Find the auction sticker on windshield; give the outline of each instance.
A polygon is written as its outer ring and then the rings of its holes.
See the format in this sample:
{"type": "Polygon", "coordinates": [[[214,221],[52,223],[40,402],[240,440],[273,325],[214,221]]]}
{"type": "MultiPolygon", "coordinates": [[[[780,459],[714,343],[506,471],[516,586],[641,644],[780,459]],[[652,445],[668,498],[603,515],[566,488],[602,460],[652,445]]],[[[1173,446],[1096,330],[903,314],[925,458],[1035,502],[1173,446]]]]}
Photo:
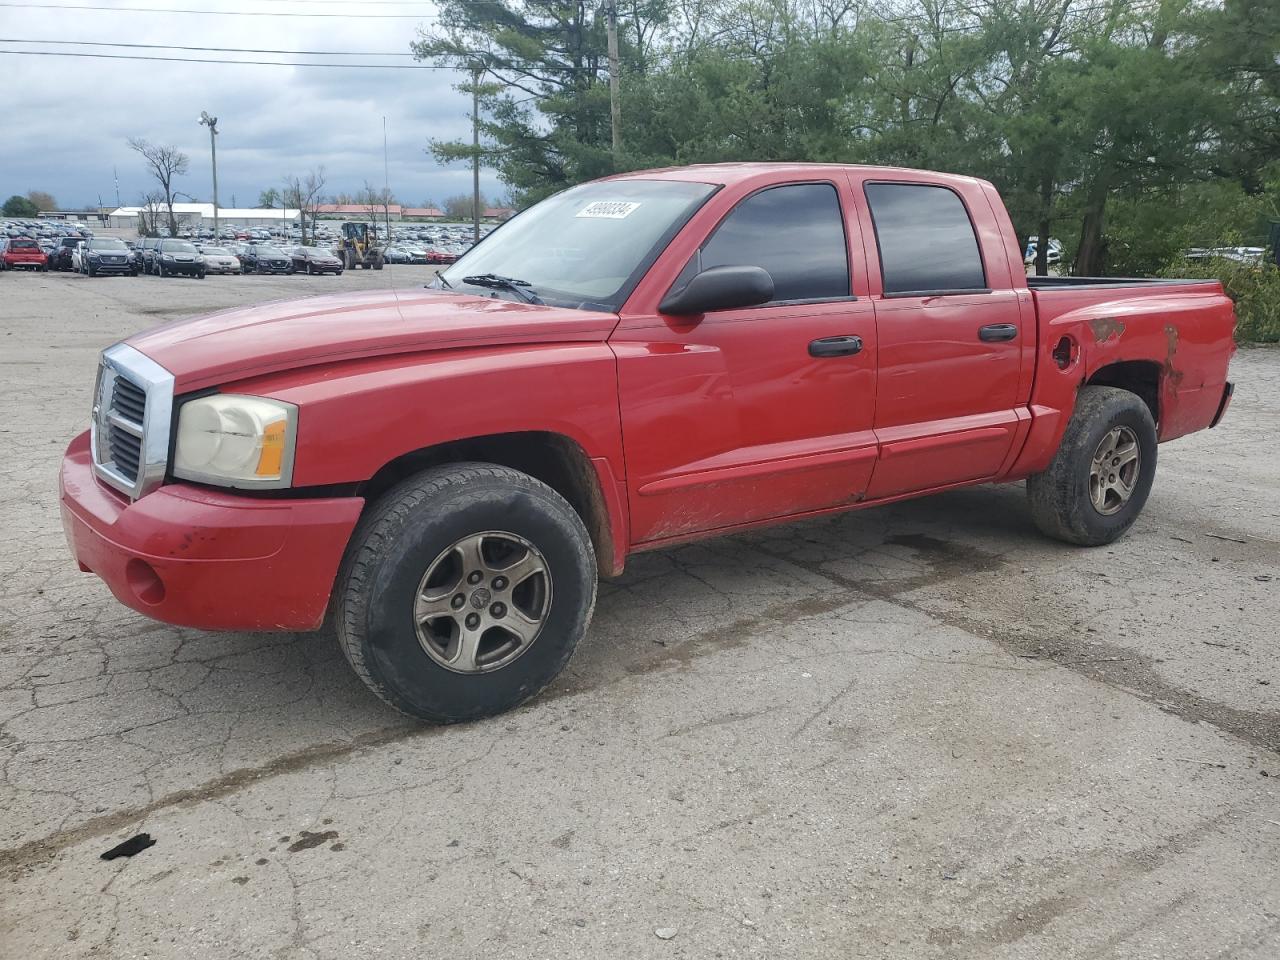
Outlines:
{"type": "Polygon", "coordinates": [[[576,214],[577,218],[623,219],[641,205],[637,202],[613,201],[597,201],[590,204],[576,214]]]}

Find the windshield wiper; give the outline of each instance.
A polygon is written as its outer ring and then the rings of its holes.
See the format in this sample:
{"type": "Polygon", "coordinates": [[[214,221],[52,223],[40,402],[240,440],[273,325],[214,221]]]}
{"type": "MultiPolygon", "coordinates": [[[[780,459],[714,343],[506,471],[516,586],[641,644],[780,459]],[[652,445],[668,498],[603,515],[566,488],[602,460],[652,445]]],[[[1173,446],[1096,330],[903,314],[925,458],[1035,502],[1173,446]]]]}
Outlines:
{"type": "Polygon", "coordinates": [[[477,286],[508,290],[516,294],[527,303],[541,306],[545,302],[528,288],[532,285],[527,281],[491,274],[483,274],[464,277],[462,282],[477,286]]]}

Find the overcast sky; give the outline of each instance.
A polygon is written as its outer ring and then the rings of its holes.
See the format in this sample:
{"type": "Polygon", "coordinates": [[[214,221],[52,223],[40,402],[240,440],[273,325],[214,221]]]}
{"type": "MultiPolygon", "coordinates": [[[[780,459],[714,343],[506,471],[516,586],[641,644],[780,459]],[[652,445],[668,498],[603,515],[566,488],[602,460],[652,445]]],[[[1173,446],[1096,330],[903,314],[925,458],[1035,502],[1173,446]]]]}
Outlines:
{"type": "MultiPolygon", "coordinates": [[[[383,183],[382,118],[387,120],[390,188],[402,202],[416,203],[471,191],[470,167],[442,168],[424,151],[429,138],[470,137],[469,98],[451,89],[459,75],[443,70],[381,70],[152,62],[9,55],[2,51],[26,49],[219,58],[415,63],[411,58],[292,57],[2,43],[0,49],[3,105],[0,109],[0,195],[4,197],[34,189],[50,191],[63,207],[116,203],[113,169],[119,173],[119,198],[128,206],[152,187],[139,157],[125,146],[130,136],[175,145],[190,155],[192,167],[178,188],[205,202],[212,196],[208,130],[196,122],[202,109],[218,118],[219,199],[223,207],[254,205],[262,188],[279,185],[284,175],[324,164],[330,193],[358,191],[367,179],[377,188],[383,183]]],[[[305,2],[282,0],[44,0],[52,4],[324,13],[413,13],[414,19],[248,16],[0,7],[0,38],[61,40],[298,50],[406,51],[420,24],[435,18],[428,3],[305,2]]],[[[493,172],[482,170],[482,190],[491,197],[504,192],[493,172]]]]}

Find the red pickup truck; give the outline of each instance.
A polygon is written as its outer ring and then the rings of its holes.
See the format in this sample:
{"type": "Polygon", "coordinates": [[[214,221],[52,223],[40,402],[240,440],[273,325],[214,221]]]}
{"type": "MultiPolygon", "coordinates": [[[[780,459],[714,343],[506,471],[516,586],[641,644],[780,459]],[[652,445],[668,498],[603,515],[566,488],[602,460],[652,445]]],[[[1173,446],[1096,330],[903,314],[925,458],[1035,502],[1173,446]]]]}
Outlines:
{"type": "Polygon", "coordinates": [[[205,628],[313,630],[331,613],[341,645],[358,675],[389,704],[420,719],[456,722],[502,711],[535,694],[563,668],[592,616],[598,575],[618,576],[629,554],[764,524],[843,511],[979,482],[1027,480],[1032,521],[1047,534],[1077,545],[1107,544],[1131,526],[1152,488],[1158,443],[1217,424],[1231,399],[1234,308],[1216,282],[1026,277],[1016,233],[992,184],[965,177],[891,168],[794,164],[738,164],[639,172],[588,183],[548,199],[503,225],[425,288],[330,296],[228,311],[143,332],[103,352],[89,431],[72,441],[61,468],[61,511],[74,556],[126,605],[162,621],[205,628]]]}

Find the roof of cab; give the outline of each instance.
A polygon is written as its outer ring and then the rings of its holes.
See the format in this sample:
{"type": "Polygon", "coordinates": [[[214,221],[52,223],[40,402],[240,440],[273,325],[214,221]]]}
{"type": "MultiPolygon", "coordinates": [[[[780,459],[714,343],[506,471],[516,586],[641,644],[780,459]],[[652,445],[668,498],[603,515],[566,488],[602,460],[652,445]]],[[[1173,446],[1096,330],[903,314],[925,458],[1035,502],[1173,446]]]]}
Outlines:
{"type": "Polygon", "coordinates": [[[733,162],[729,163],[688,165],[627,172],[606,177],[601,180],[636,179],[661,179],[727,185],[748,181],[759,181],[773,179],[783,180],[842,171],[855,172],[892,179],[907,174],[942,183],[986,183],[978,178],[957,174],[890,166],[824,163],[778,162],[733,162]]]}

